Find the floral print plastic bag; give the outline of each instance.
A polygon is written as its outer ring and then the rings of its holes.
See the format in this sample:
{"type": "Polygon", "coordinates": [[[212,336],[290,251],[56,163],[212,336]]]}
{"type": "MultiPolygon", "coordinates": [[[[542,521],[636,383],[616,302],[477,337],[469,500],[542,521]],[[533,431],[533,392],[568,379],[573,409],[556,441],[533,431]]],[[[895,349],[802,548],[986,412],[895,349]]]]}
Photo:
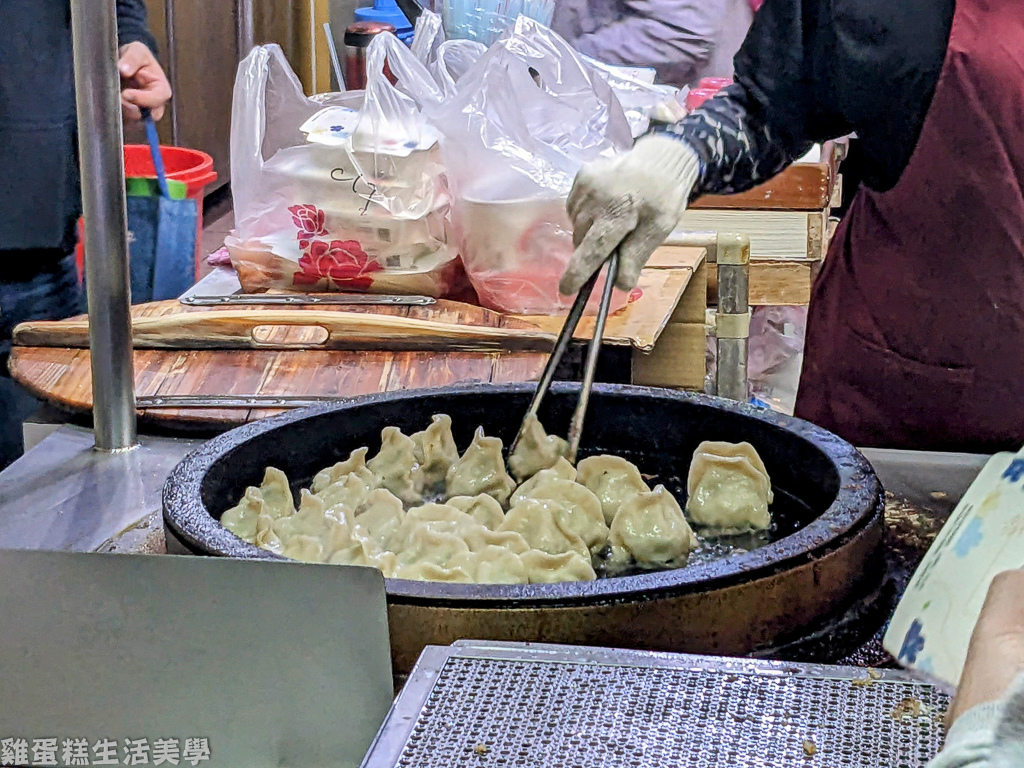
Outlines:
{"type": "Polygon", "coordinates": [[[232,127],[232,188],[235,201],[236,231],[225,242],[244,290],[256,292],[273,288],[306,292],[335,291],[424,294],[437,297],[450,294],[464,282],[455,251],[448,246],[448,192],[436,134],[421,115],[423,105],[440,102],[443,93],[423,64],[393,35],[379,35],[367,51],[367,90],[307,98],[278,45],[256,47],[240,65],[235,85],[232,127]]]}

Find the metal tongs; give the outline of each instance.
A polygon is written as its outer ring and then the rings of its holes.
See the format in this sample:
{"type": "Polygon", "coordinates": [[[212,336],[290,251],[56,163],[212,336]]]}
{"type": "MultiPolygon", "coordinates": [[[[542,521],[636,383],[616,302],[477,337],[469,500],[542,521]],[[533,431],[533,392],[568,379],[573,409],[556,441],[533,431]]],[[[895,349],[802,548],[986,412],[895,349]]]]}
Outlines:
{"type": "MultiPolygon", "coordinates": [[[[619,255],[616,249],[608,259],[606,278],[595,322],[593,337],[589,342],[579,399],[570,424],[568,435],[569,447],[565,457],[571,462],[575,463],[591,391],[595,375],[597,362],[615,283],[619,268],[619,255]]],[[[514,452],[530,418],[537,416],[540,406],[552,383],[557,366],[570,344],[601,273],[600,267],[580,290],[570,310],[540,379],[537,388],[518,433],[510,448],[510,455],[514,452]]]]}

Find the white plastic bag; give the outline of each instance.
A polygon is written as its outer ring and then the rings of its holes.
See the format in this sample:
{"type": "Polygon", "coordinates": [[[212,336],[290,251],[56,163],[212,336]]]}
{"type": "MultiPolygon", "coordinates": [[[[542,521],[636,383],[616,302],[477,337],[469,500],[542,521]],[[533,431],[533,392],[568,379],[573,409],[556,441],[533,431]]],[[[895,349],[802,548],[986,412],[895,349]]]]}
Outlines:
{"type": "Polygon", "coordinates": [[[307,98],[278,45],[255,48],[240,65],[235,86],[232,125],[232,186],[235,203],[236,231],[226,243],[244,289],[251,292],[270,288],[422,293],[437,296],[449,292],[461,273],[454,250],[448,248],[447,217],[449,201],[436,133],[423,119],[422,108],[440,101],[441,91],[423,64],[392,35],[377,35],[367,52],[367,91],[307,98]]]}
{"type": "MultiPolygon", "coordinates": [[[[522,314],[556,314],[569,307],[572,299],[558,295],[557,283],[573,251],[572,233],[564,205],[577,171],[583,163],[627,149],[632,143],[630,128],[621,107],[606,79],[555,33],[523,16],[458,81],[456,94],[435,110],[434,121],[441,131],[444,159],[454,196],[453,223],[466,270],[484,307],[522,314]]],[[[625,304],[626,296],[616,295],[616,308],[625,304]]]]}

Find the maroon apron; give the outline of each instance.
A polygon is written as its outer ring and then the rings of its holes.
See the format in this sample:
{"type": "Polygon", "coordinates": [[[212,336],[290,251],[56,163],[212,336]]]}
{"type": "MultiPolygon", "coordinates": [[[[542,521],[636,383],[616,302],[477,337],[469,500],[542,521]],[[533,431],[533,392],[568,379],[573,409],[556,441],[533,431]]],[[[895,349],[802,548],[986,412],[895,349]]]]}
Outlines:
{"type": "Polygon", "coordinates": [[[943,69],[916,148],[896,187],[882,194],[861,187],[834,238],[810,304],[804,365],[796,407],[797,415],[833,431],[859,446],[988,452],[1024,446],[1024,2],[1020,0],[958,0],[943,69]]]}

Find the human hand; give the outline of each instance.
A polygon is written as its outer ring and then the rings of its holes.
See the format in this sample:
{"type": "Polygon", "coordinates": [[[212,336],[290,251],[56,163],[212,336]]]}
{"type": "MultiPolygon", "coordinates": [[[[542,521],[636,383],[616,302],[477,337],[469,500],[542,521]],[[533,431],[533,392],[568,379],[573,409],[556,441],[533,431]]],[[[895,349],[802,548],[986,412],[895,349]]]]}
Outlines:
{"type": "Polygon", "coordinates": [[[164,113],[164,107],[171,97],[171,88],[163,70],[148,46],[140,42],[133,42],[120,47],[118,67],[122,86],[121,99],[123,116],[130,120],[141,120],[141,108],[151,109],[153,119],[158,121],[164,113]]]}
{"type": "Polygon", "coordinates": [[[965,665],[956,696],[947,716],[948,725],[961,715],[977,705],[1000,699],[1016,677],[1024,671],[1024,569],[998,573],[991,585],[972,636],[965,665]]]}
{"type": "Polygon", "coordinates": [[[588,164],[578,173],[568,199],[567,209],[574,228],[575,252],[560,282],[559,289],[563,295],[575,295],[618,247],[620,263],[616,287],[628,291],[635,286],[645,263],[676,226],[687,205],[699,173],[699,162],[695,153],[681,140],[662,136],[647,136],[639,140],[631,151],[614,158],[604,159],[588,164]]]}

